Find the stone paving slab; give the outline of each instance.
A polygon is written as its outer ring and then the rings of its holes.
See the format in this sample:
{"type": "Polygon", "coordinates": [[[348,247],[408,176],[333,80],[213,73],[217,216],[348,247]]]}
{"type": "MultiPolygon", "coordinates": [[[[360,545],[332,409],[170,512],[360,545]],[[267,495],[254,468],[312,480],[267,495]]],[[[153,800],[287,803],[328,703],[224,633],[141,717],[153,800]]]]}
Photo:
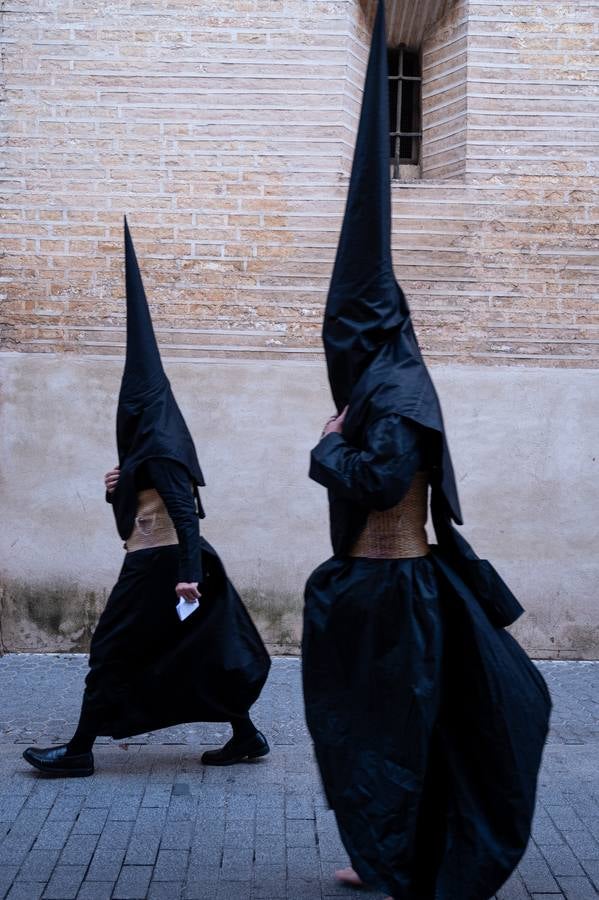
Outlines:
{"type": "MultiPolygon", "coordinates": [[[[53,655],[8,655],[0,660],[0,900],[282,900],[337,900],[364,897],[365,893],[337,886],[333,878],[334,868],[348,863],[331,813],[326,809],[303,716],[299,660],[275,658],[270,679],[255,710],[255,720],[269,737],[273,753],[262,761],[225,769],[201,767],[200,756],[205,747],[218,745],[229,737],[228,726],[191,724],[123,741],[99,740],[96,750],[97,773],[90,779],[56,780],[38,775],[20,759],[26,745],[67,741],[77,718],[86,657],[53,655]]],[[[599,896],[599,663],[540,662],[556,703],[552,731],[544,761],[533,838],[520,867],[496,900],[592,900],[599,896]]]]}

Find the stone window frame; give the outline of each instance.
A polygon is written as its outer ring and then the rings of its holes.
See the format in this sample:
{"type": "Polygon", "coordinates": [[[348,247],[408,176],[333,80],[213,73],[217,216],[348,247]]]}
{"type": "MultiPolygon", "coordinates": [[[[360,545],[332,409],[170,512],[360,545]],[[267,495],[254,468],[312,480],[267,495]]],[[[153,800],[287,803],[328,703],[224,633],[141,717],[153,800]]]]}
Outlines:
{"type": "Polygon", "coordinates": [[[399,180],[403,177],[402,166],[420,166],[422,138],[422,64],[420,51],[409,47],[404,42],[388,48],[390,100],[391,105],[395,91],[392,83],[397,82],[396,102],[394,110],[390,107],[390,160],[392,167],[392,179],[399,180]],[[404,83],[417,84],[416,101],[412,98],[412,131],[401,131],[401,121],[405,108],[404,104],[406,95],[403,89],[404,83]],[[406,61],[408,57],[415,66],[418,74],[406,74],[406,61]],[[402,156],[402,142],[410,140],[410,154],[402,156]]]}

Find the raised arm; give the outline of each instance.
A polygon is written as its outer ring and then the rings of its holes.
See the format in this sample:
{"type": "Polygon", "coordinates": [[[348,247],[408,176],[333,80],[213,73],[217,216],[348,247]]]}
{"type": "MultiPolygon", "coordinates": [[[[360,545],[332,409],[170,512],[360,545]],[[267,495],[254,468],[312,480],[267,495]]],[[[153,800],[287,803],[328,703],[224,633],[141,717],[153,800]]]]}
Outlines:
{"type": "Polygon", "coordinates": [[[416,472],[425,466],[422,443],[422,430],[408,419],[392,414],[383,417],[374,422],[366,432],[364,448],[357,448],[348,443],[342,433],[334,430],[325,435],[311,453],[310,477],[324,486],[335,496],[378,510],[388,509],[398,503],[406,493],[416,472]]]}

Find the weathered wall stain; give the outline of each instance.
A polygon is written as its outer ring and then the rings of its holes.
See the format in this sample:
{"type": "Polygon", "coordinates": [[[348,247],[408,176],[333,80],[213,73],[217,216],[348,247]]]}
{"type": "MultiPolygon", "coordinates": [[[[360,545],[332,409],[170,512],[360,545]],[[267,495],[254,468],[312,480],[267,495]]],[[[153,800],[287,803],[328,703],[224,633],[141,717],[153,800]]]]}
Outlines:
{"type": "Polygon", "coordinates": [[[11,579],[0,582],[0,616],[3,651],[8,652],[22,651],[69,652],[79,652],[87,650],[98,617],[107,599],[106,592],[83,589],[77,584],[61,581],[34,584],[11,579]]]}
{"type": "MultiPolygon", "coordinates": [[[[107,600],[107,590],[83,589],[80,585],[63,581],[33,584],[11,579],[0,583],[0,631],[2,652],[87,652],[99,616],[107,600]]],[[[268,591],[248,590],[243,597],[270,651],[276,654],[298,654],[301,634],[301,597],[290,594],[278,594],[268,591]]]]}
{"type": "Polygon", "coordinates": [[[293,594],[278,594],[272,591],[249,590],[242,592],[242,597],[248,606],[265,641],[271,652],[290,654],[298,654],[300,646],[302,623],[302,609],[303,601],[301,597],[293,594]]]}
{"type": "MultiPolygon", "coordinates": [[[[29,584],[16,580],[0,582],[0,629],[3,652],[86,652],[100,613],[106,602],[108,591],[87,589],[75,584],[64,582],[29,584]]],[[[575,610],[567,606],[557,618],[535,611],[526,613],[511,630],[524,645],[532,648],[536,658],[596,659],[599,642],[599,626],[577,622],[575,610]]],[[[251,589],[240,592],[271,654],[298,655],[300,651],[303,600],[300,594],[251,589]]]]}

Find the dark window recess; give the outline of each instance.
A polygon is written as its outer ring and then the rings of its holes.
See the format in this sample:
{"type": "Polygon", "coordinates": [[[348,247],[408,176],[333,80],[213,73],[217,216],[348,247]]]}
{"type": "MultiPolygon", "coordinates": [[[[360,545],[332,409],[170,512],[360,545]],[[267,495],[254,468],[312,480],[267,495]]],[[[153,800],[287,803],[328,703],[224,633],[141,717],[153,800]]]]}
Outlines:
{"type": "Polygon", "coordinates": [[[409,164],[415,165],[419,163],[422,132],[421,123],[421,85],[422,81],[419,52],[409,51],[404,45],[388,49],[390,120],[390,153],[394,178],[400,178],[399,166],[409,164]]]}

